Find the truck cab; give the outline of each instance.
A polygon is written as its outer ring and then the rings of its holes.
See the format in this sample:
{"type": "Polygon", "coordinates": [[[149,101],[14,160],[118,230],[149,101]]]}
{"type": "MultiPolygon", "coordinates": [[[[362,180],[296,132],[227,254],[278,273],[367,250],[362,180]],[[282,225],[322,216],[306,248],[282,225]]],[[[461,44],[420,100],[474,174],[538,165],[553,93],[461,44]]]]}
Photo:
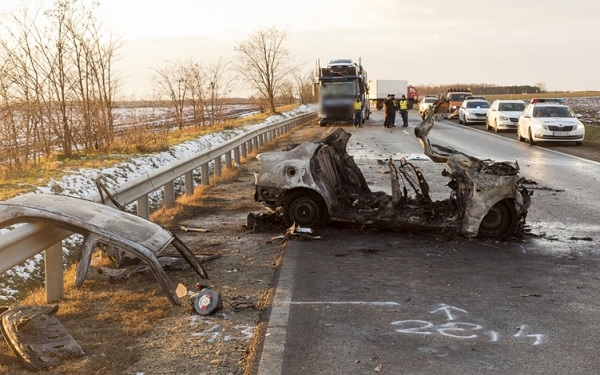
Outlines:
{"type": "Polygon", "coordinates": [[[442,95],[443,99],[447,100],[448,104],[447,113],[445,113],[445,118],[451,118],[458,115],[458,108],[460,107],[464,100],[472,96],[470,89],[462,88],[451,88],[447,89],[446,93],[442,95]]]}
{"type": "Polygon", "coordinates": [[[361,98],[362,106],[362,114],[363,122],[370,117],[370,107],[367,97],[368,90],[367,79],[367,74],[361,65],[356,63],[350,59],[336,59],[330,61],[325,68],[317,67],[317,74],[315,86],[317,90],[319,102],[318,109],[319,124],[322,126],[332,123],[352,123],[354,115],[354,108],[353,104],[357,97],[361,98]]]}

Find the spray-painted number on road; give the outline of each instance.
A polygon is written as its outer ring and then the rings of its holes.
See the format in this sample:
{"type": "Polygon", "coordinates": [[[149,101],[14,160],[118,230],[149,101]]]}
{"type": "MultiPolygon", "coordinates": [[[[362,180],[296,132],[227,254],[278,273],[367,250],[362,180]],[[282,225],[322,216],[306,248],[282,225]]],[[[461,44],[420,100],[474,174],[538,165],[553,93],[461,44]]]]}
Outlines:
{"type": "Polygon", "coordinates": [[[516,333],[512,334],[504,335],[496,331],[486,330],[480,325],[471,323],[461,322],[454,322],[455,315],[460,314],[469,314],[465,310],[441,303],[441,307],[429,312],[432,313],[445,313],[446,319],[451,322],[439,324],[424,320],[405,320],[395,321],[390,324],[396,327],[395,331],[399,333],[428,336],[435,335],[439,335],[459,339],[486,339],[492,342],[498,342],[501,338],[524,339],[531,340],[532,345],[539,345],[543,343],[545,338],[544,335],[531,332],[527,325],[521,325],[517,327],[516,333]]]}

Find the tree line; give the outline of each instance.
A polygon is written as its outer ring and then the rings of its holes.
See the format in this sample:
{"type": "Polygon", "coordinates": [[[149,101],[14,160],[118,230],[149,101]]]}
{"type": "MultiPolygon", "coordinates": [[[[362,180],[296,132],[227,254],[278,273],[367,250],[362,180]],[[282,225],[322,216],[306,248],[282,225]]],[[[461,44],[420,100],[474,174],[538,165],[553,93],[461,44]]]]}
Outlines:
{"type": "MultiPolygon", "coordinates": [[[[4,155],[0,164],[0,173],[26,169],[58,153],[70,158],[75,154],[85,154],[110,150],[118,136],[115,114],[116,99],[119,93],[119,78],[113,69],[124,41],[104,28],[96,15],[98,4],[75,0],[55,0],[49,7],[32,9],[23,1],[23,8],[13,14],[3,14],[0,37],[0,151],[4,155]]],[[[286,32],[273,27],[259,30],[237,44],[235,61],[218,58],[210,62],[194,61],[168,61],[152,70],[152,83],[158,100],[162,100],[169,109],[167,114],[179,130],[189,126],[209,126],[221,121],[237,85],[243,84],[255,91],[253,97],[262,110],[275,112],[277,103],[312,102],[312,75],[301,72],[300,67],[291,65],[288,51],[285,47],[286,32]]]]}
{"type": "Polygon", "coordinates": [[[520,94],[530,94],[544,92],[546,91],[544,83],[538,83],[533,86],[529,85],[507,85],[503,86],[501,85],[474,83],[469,84],[461,83],[456,84],[442,85],[430,85],[417,87],[420,96],[428,94],[438,94],[446,92],[449,88],[458,89],[456,88],[465,89],[469,89],[472,93],[482,95],[520,94]]]}

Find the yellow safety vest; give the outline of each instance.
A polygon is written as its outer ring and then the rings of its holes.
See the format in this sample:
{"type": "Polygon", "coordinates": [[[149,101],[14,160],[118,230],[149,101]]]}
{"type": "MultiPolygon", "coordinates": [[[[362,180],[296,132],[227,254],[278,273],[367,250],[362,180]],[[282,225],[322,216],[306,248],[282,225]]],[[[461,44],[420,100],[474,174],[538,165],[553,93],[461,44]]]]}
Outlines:
{"type": "Polygon", "coordinates": [[[359,101],[354,101],[354,110],[357,111],[361,111],[362,107],[362,103],[359,101]]]}
{"type": "Polygon", "coordinates": [[[400,100],[400,106],[399,104],[400,110],[407,110],[408,108],[408,104],[407,100],[400,100]]]}

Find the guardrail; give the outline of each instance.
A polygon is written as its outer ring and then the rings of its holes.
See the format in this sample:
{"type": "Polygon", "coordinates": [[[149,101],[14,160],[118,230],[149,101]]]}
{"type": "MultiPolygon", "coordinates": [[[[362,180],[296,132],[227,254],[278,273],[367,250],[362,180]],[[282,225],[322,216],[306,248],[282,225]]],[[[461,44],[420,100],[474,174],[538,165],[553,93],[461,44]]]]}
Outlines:
{"type": "MultiPolygon", "coordinates": [[[[200,168],[200,185],[208,185],[210,181],[210,164],[213,163],[213,175],[221,176],[224,158],[226,168],[230,169],[241,163],[241,158],[280,136],[316,118],[316,112],[312,112],[254,130],[236,137],[207,151],[202,152],[160,168],[127,182],[115,189],[109,189],[109,192],[120,205],[125,206],[137,201],[137,214],[147,219],[150,215],[149,202],[149,194],[157,190],[164,189],[164,206],[172,208],[175,204],[175,180],[183,177],[185,195],[192,195],[194,188],[193,171],[200,168]]],[[[74,233],[44,224],[28,224],[19,227],[0,236],[0,274],[23,262],[36,254],[44,252],[45,270],[46,301],[51,302],[60,300],[63,295],[63,273],[62,240],[74,233]]],[[[91,199],[99,203],[103,198],[98,194],[91,199]]]]}

